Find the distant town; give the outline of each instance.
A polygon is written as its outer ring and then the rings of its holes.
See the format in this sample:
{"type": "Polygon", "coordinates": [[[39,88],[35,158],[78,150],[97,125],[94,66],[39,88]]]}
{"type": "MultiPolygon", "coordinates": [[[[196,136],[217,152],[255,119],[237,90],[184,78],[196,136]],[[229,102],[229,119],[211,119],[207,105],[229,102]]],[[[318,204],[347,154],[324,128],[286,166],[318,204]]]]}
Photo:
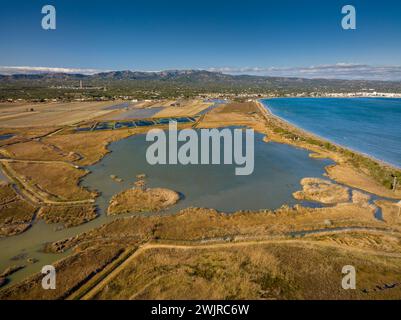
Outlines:
{"type": "Polygon", "coordinates": [[[264,97],[374,97],[401,98],[401,81],[349,80],[317,79],[235,75],[198,70],[172,70],[174,71],[152,72],[116,71],[91,75],[57,73],[16,75],[0,75],[0,102],[14,102],[28,101],[32,102],[83,101],[99,101],[122,100],[128,101],[191,98],[207,98],[237,100],[252,99],[264,97]]]}

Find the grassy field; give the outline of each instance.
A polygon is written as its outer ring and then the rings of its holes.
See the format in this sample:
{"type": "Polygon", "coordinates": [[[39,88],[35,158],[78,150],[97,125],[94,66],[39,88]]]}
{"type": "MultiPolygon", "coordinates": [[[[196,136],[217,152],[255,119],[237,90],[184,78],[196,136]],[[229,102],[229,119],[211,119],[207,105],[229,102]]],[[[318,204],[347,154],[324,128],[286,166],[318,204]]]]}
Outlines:
{"type": "Polygon", "coordinates": [[[3,148],[1,152],[6,156],[10,158],[21,160],[34,160],[57,161],[77,161],[81,157],[77,154],[72,152],[66,152],[55,146],[51,144],[36,140],[30,140],[32,141],[23,142],[15,144],[10,145],[3,148]]]}
{"type": "Polygon", "coordinates": [[[305,178],[301,180],[301,184],[303,187],[303,191],[298,191],[293,194],[294,198],[300,200],[304,200],[317,201],[326,204],[333,204],[347,202],[350,200],[349,189],[338,184],[332,183],[328,180],[324,179],[312,178],[305,178]]]}
{"type": "Polygon", "coordinates": [[[52,103],[34,104],[30,103],[26,104],[0,104],[0,127],[16,128],[21,127],[23,128],[28,126],[34,127],[68,125],[106,115],[113,110],[104,110],[108,106],[118,104],[118,101],[106,102],[83,102],[61,103],[52,103]]]}
{"type": "Polygon", "coordinates": [[[129,130],[117,130],[115,131],[110,131],[91,133],[78,133],[62,134],[44,138],[43,142],[57,147],[67,153],[79,154],[80,158],[73,163],[84,166],[92,164],[98,161],[109,152],[107,148],[109,143],[128,137],[137,131],[129,130]]]}
{"type": "Polygon", "coordinates": [[[18,234],[23,232],[28,229],[37,209],[35,206],[28,203],[21,199],[15,192],[11,185],[5,182],[0,182],[0,238],[4,236],[9,236],[18,234]]]}
{"type": "Polygon", "coordinates": [[[193,116],[206,109],[212,104],[210,103],[204,102],[201,100],[192,100],[188,101],[184,101],[180,103],[180,106],[168,107],[167,107],[156,114],[155,113],[154,117],[176,117],[193,116]]]}
{"type": "Polygon", "coordinates": [[[261,132],[264,130],[263,119],[261,116],[256,104],[250,102],[244,103],[233,102],[215,108],[203,116],[197,127],[202,128],[212,128],[237,125],[242,126],[246,126],[251,127],[261,132]]]}
{"type": "Polygon", "coordinates": [[[200,247],[154,248],[144,251],[128,264],[92,298],[97,299],[250,299],[335,299],[388,298],[399,299],[401,295],[401,285],[391,289],[378,290],[377,286],[399,283],[399,275],[401,271],[401,257],[388,257],[383,255],[355,250],[345,250],[323,242],[304,241],[274,242],[266,244],[235,245],[200,247]],[[342,270],[343,265],[353,265],[358,271],[358,290],[343,290],[341,286],[342,270]]]}
{"type": "Polygon", "coordinates": [[[66,228],[71,227],[79,225],[85,223],[94,219],[97,217],[96,208],[94,205],[86,205],[64,206],[56,206],[46,206],[41,208],[38,213],[38,218],[42,219],[48,223],[62,223],[66,228]]]}
{"type": "Polygon", "coordinates": [[[382,210],[383,219],[388,223],[395,226],[400,226],[401,224],[401,205],[397,205],[396,203],[384,200],[380,200],[375,202],[375,204],[379,206],[382,210]]]}
{"type": "Polygon", "coordinates": [[[43,300],[54,299],[59,299],[66,298],[70,293],[74,291],[115,259],[121,254],[123,250],[117,247],[109,247],[93,248],[80,252],[78,252],[54,264],[57,274],[62,276],[62,280],[57,282],[56,290],[43,290],[41,285],[42,277],[41,273],[35,275],[23,281],[13,288],[7,288],[4,290],[0,291],[0,300],[14,300],[37,299],[43,300]]]}
{"type": "Polygon", "coordinates": [[[47,250],[53,252],[61,252],[73,247],[82,245],[86,248],[101,243],[119,243],[126,246],[133,245],[151,240],[190,243],[197,241],[207,242],[236,241],[263,239],[273,237],[295,236],[299,233],[307,231],[318,231],[354,228],[390,232],[394,231],[401,232],[400,228],[374,218],[374,210],[355,203],[345,203],[333,207],[317,208],[306,208],[298,206],[294,208],[284,207],[275,211],[264,210],[256,212],[241,212],[230,214],[220,213],[213,209],[191,208],[185,209],[174,215],[148,216],[135,216],[116,220],[92,231],[81,234],[81,235],[49,244],[47,250]]]}
{"type": "Polygon", "coordinates": [[[176,192],[172,190],[161,188],[136,188],[131,188],[113,196],[110,202],[107,213],[110,215],[115,215],[133,212],[157,212],[172,206],[178,202],[181,196],[176,192]]]}
{"type": "Polygon", "coordinates": [[[32,190],[46,202],[89,201],[95,197],[97,193],[91,192],[78,185],[79,180],[88,173],[82,169],[78,169],[67,163],[41,162],[9,162],[7,165],[8,169],[13,172],[14,176],[28,189],[32,190]]]}

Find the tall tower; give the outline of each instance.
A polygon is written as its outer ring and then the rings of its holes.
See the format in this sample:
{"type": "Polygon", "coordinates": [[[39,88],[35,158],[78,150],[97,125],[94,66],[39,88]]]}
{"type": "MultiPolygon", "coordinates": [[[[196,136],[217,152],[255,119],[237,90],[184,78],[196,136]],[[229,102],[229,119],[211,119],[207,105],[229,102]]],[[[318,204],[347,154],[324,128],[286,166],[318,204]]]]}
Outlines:
{"type": "Polygon", "coordinates": [[[83,89],[83,83],[81,79],[80,82],[80,89],[83,89]]]}

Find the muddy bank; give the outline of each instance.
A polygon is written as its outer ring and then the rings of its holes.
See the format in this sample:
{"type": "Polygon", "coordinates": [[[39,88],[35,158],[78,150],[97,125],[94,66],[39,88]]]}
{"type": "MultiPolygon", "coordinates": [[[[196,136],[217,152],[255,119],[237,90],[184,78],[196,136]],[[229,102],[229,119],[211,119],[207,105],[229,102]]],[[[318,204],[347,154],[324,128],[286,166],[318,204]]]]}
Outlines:
{"type": "Polygon", "coordinates": [[[316,178],[305,178],[301,180],[301,184],[303,187],[303,191],[298,191],[293,194],[294,198],[301,200],[308,200],[320,202],[326,204],[334,204],[344,202],[348,202],[350,199],[349,193],[349,189],[345,187],[335,184],[327,180],[316,178]]]}

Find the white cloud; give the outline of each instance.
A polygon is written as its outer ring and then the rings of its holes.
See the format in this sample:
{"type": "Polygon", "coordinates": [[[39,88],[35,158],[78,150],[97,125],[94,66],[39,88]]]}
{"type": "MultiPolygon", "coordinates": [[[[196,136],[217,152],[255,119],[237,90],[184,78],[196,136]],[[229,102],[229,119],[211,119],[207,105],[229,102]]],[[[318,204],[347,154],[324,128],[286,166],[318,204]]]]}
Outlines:
{"type": "Polygon", "coordinates": [[[363,64],[341,63],[330,65],[323,65],[304,67],[256,67],[234,68],[227,67],[219,68],[211,68],[210,71],[216,71],[233,74],[245,74],[260,75],[284,77],[320,78],[334,79],[385,80],[401,80],[401,66],[375,66],[363,64]]]}
{"type": "Polygon", "coordinates": [[[0,74],[8,75],[15,74],[29,74],[52,73],[66,73],[71,74],[75,73],[82,74],[93,74],[104,71],[96,69],[74,68],[60,68],[42,67],[20,66],[0,66],[0,74]]]}
{"type": "MultiPolygon", "coordinates": [[[[259,75],[283,77],[317,78],[336,79],[369,80],[388,80],[401,81],[401,66],[376,66],[363,64],[345,63],[339,63],[331,64],[313,66],[301,67],[222,67],[210,68],[207,70],[231,74],[238,74],[259,75]]],[[[0,66],[0,74],[10,75],[13,74],[29,74],[52,73],[74,73],[91,75],[96,73],[109,71],[111,70],[104,70],[85,68],[60,68],[42,67],[20,66],[0,66]]]]}

